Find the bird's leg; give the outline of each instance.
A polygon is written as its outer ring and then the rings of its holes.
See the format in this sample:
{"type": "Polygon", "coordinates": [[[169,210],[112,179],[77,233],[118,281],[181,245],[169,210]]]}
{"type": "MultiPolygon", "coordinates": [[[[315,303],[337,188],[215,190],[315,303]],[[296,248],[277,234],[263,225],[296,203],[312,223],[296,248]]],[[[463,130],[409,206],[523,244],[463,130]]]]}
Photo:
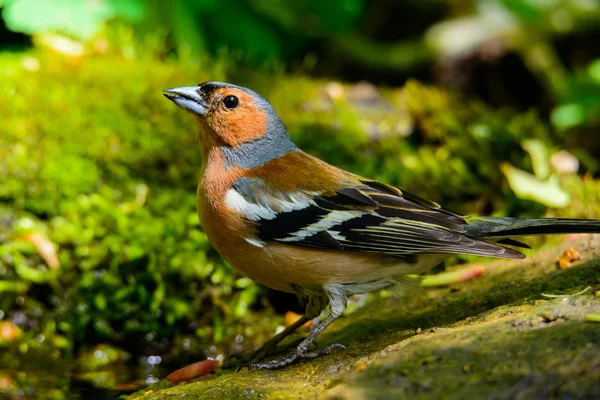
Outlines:
{"type": "Polygon", "coordinates": [[[277,350],[277,345],[287,337],[293,333],[304,324],[312,319],[308,315],[303,315],[295,322],[280,332],[276,334],[262,345],[259,349],[253,351],[250,357],[250,361],[241,361],[237,362],[233,360],[228,360],[223,366],[223,368],[229,368],[242,366],[248,363],[256,363],[277,350]]]}
{"type": "Polygon", "coordinates": [[[256,350],[251,359],[250,363],[255,363],[261,360],[266,356],[274,352],[275,352],[277,345],[288,336],[295,332],[299,328],[312,319],[307,316],[303,315],[295,322],[280,332],[275,335],[270,339],[263,344],[258,350],[256,350]]]}
{"type": "Polygon", "coordinates": [[[316,328],[299,344],[295,350],[283,358],[277,359],[263,363],[255,363],[249,364],[249,368],[266,369],[275,369],[283,367],[301,358],[315,358],[322,355],[329,355],[334,348],[346,348],[340,344],[333,344],[322,349],[310,352],[308,352],[308,348],[322,331],[340,316],[332,313],[325,320],[318,324],[316,328]]]}
{"type": "Polygon", "coordinates": [[[325,329],[334,321],[342,315],[346,307],[346,300],[345,296],[342,292],[337,290],[333,293],[326,291],[330,301],[330,305],[331,313],[326,319],[319,323],[311,333],[298,345],[296,349],[286,356],[282,358],[273,360],[263,363],[253,363],[249,364],[249,368],[266,369],[275,369],[283,367],[292,363],[301,358],[315,358],[324,355],[329,355],[334,348],[346,349],[342,344],[332,344],[322,349],[309,352],[308,348],[321,333],[325,329]]]}
{"type": "Polygon", "coordinates": [[[307,306],[304,315],[281,332],[275,335],[261,346],[260,348],[252,352],[250,355],[244,356],[239,361],[236,359],[230,359],[222,366],[225,368],[241,367],[256,363],[262,360],[263,358],[277,350],[277,345],[286,338],[307,322],[317,317],[329,301],[323,290],[319,287],[312,289],[299,287],[294,287],[300,297],[307,301],[307,306]]]}

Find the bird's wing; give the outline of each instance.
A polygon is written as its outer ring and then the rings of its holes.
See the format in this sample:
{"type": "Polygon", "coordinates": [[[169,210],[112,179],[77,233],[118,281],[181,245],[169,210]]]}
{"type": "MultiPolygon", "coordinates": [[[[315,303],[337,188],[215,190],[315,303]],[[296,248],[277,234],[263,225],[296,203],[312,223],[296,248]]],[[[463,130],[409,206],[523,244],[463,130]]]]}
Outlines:
{"type": "Polygon", "coordinates": [[[302,189],[291,192],[274,191],[265,181],[255,178],[243,178],[235,182],[226,199],[227,204],[256,225],[256,237],[247,240],[259,246],[272,241],[299,246],[340,251],[369,252],[401,257],[405,257],[417,254],[467,254],[511,258],[522,258],[520,252],[470,237],[466,233],[467,221],[462,217],[442,209],[437,204],[375,181],[357,178],[358,184],[348,185],[333,191],[319,192],[302,189]]]}

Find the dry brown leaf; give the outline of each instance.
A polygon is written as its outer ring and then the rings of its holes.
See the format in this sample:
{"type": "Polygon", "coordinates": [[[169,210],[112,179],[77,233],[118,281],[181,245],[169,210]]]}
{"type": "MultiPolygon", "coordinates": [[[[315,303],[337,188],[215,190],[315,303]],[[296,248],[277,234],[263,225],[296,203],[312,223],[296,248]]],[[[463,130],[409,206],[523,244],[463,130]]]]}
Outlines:
{"type": "Polygon", "coordinates": [[[57,255],[56,247],[44,234],[37,232],[31,232],[20,236],[21,239],[33,244],[36,248],[40,256],[51,269],[57,269],[60,265],[57,255]]]}
{"type": "Polygon", "coordinates": [[[177,370],[168,375],[166,379],[169,381],[174,383],[193,379],[204,375],[213,371],[217,369],[220,363],[216,360],[205,360],[198,362],[194,363],[177,370]]]}
{"type": "Polygon", "coordinates": [[[0,321],[0,339],[7,342],[11,342],[20,336],[21,332],[20,328],[15,325],[11,322],[7,321],[0,321]]]}
{"type": "Polygon", "coordinates": [[[562,269],[566,269],[570,267],[572,262],[579,260],[581,257],[578,251],[572,248],[568,248],[563,252],[558,261],[559,267],[562,269]]]}
{"type": "MultiPolygon", "coordinates": [[[[292,311],[288,311],[285,315],[285,326],[289,326],[296,322],[296,321],[302,317],[303,316],[292,311]]],[[[311,327],[313,322],[312,320],[311,320],[307,322],[300,328],[303,329],[307,329],[311,327]]]]}

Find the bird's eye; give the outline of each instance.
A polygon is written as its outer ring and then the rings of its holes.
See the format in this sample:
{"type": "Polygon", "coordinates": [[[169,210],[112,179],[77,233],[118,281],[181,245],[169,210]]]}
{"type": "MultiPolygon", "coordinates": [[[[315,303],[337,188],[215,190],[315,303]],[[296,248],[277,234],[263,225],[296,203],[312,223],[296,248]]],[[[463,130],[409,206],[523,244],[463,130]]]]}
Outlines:
{"type": "Polygon", "coordinates": [[[223,103],[226,108],[231,110],[236,108],[239,104],[239,101],[237,97],[232,95],[228,95],[230,96],[226,96],[223,100],[223,103]]]}

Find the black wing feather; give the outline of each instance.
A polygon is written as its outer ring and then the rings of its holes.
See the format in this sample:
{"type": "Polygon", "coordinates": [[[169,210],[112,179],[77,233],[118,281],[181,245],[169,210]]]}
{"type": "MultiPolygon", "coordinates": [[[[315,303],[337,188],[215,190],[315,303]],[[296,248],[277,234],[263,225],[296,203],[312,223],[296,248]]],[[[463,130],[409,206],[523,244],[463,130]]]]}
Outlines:
{"type": "MultiPolygon", "coordinates": [[[[406,257],[418,254],[470,254],[495,257],[522,258],[522,254],[515,250],[477,239],[467,234],[467,223],[463,217],[442,209],[437,204],[375,181],[363,180],[364,186],[342,188],[333,195],[316,197],[310,206],[302,209],[278,213],[275,219],[258,221],[258,237],[265,242],[274,241],[295,245],[339,251],[371,252],[400,257],[406,257]]],[[[516,245],[511,242],[505,244],[516,245]]]]}

